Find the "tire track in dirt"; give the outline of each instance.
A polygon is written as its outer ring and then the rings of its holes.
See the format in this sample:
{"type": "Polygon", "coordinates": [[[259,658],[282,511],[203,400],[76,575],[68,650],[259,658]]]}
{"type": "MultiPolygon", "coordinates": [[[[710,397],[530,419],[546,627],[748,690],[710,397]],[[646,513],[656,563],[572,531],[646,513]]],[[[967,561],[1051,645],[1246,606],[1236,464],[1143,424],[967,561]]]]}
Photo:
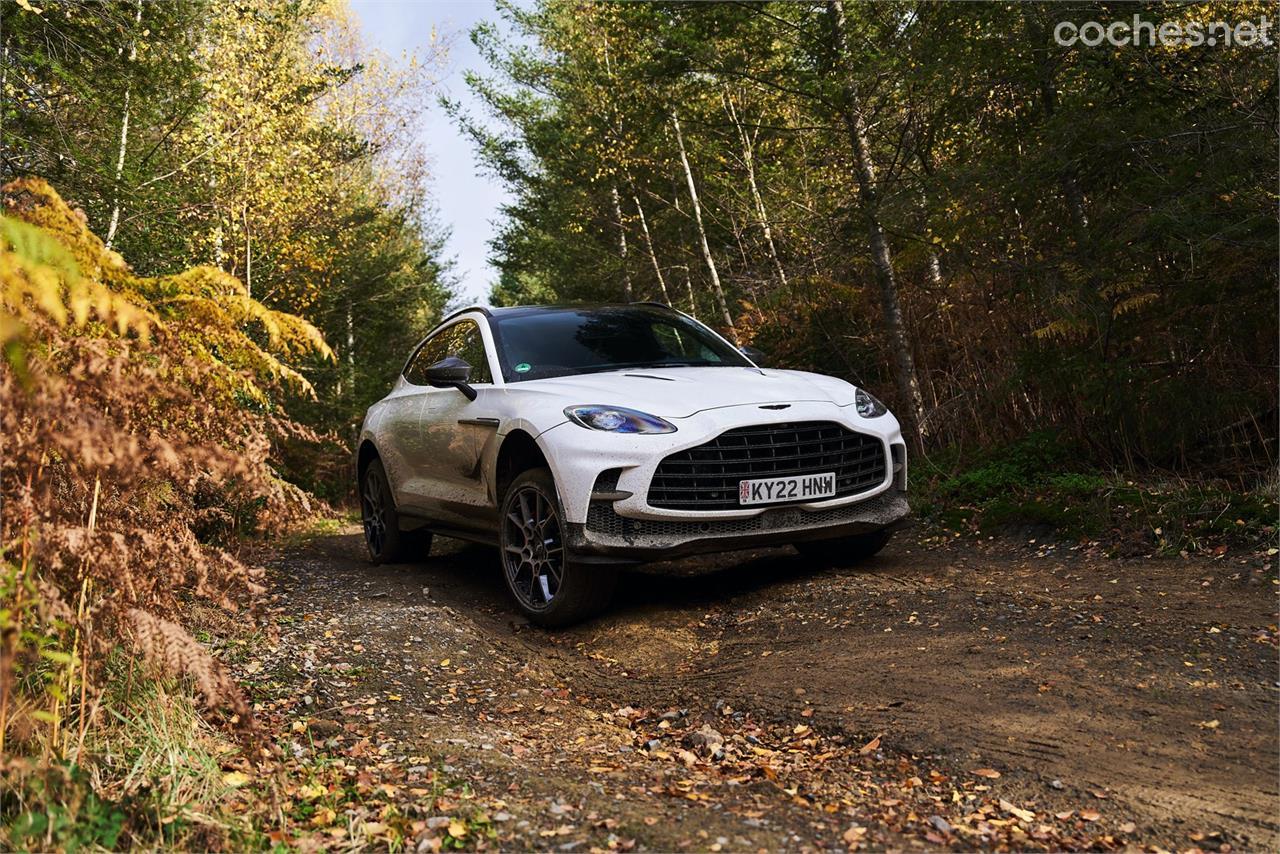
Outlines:
{"type": "Polygon", "coordinates": [[[916,755],[931,754],[962,772],[985,766],[1003,771],[1002,785],[1047,805],[1089,805],[1106,814],[1131,816],[1153,841],[1179,848],[1225,842],[1251,850],[1278,846],[1276,647],[1254,637],[1274,621],[1270,600],[1254,587],[1220,581],[1226,565],[1183,561],[1116,561],[1073,555],[1038,558],[1000,548],[930,552],[895,544],[865,572],[816,570],[786,550],[715,556],[699,563],[717,574],[686,577],[638,574],[625,578],[614,610],[589,624],[555,634],[530,627],[508,609],[492,552],[474,547],[444,549],[421,567],[369,567],[360,560],[358,540],[351,536],[325,542],[329,564],[316,567],[326,585],[374,582],[390,598],[415,594],[422,585],[503,659],[546,668],[578,694],[599,697],[607,704],[665,708],[721,704],[792,722],[810,708],[813,724],[866,740],[883,733],[885,745],[916,755]]]}

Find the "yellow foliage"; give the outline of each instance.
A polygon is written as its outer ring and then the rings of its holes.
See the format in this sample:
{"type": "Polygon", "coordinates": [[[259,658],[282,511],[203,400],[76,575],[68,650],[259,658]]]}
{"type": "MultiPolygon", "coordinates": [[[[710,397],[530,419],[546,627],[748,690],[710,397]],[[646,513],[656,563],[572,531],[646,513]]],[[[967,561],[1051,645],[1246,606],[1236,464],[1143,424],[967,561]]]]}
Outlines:
{"type": "Polygon", "coordinates": [[[1037,338],[1043,340],[1078,340],[1084,338],[1090,330],[1086,322],[1078,318],[1063,318],[1051,322],[1043,327],[1034,330],[1033,335],[1037,338]]]}
{"type": "Polygon", "coordinates": [[[5,209],[22,217],[0,216],[0,347],[24,337],[35,316],[41,315],[60,325],[84,326],[91,316],[115,324],[118,334],[134,333],[146,337],[154,320],[149,311],[104,285],[98,278],[105,257],[100,243],[92,244],[97,240],[45,182],[31,179],[11,183],[3,188],[5,209]]]}
{"type": "Polygon", "coordinates": [[[91,318],[110,325],[118,335],[150,336],[155,331],[166,331],[214,365],[222,367],[226,384],[262,404],[269,400],[262,383],[288,382],[306,393],[315,394],[308,380],[281,359],[317,354],[334,358],[317,327],[295,315],[270,309],[251,297],[240,280],[214,267],[200,266],[172,276],[135,277],[118,254],[110,251],[85,225],[83,216],[71,210],[48,184],[38,179],[20,179],[3,187],[5,216],[0,216],[0,345],[25,344],[37,315],[61,327],[84,327],[91,318]]]}
{"type": "Polygon", "coordinates": [[[1144,292],[1127,298],[1119,302],[1115,307],[1113,314],[1118,317],[1132,312],[1154,303],[1158,300],[1158,295],[1150,292],[1144,292]]]}

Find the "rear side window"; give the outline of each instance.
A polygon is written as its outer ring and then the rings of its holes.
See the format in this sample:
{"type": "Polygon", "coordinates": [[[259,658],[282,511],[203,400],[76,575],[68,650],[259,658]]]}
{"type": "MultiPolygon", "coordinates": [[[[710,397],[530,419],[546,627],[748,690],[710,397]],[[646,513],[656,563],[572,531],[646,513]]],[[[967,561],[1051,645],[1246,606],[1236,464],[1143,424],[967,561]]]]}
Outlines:
{"type": "Polygon", "coordinates": [[[406,380],[415,385],[427,385],[426,370],[432,365],[450,356],[457,356],[472,366],[470,384],[486,384],[492,381],[482,335],[477,324],[470,320],[463,320],[444,329],[422,344],[403,374],[406,380]]]}

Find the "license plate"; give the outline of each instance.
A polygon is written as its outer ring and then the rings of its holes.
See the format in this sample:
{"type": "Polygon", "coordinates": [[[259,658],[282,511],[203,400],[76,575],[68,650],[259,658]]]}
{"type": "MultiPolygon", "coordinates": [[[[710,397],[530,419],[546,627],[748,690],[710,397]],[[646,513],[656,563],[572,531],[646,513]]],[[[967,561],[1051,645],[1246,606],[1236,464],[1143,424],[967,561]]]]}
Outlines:
{"type": "Polygon", "coordinates": [[[816,474],[762,479],[742,480],[739,485],[739,505],[751,505],[777,503],[787,501],[803,501],[834,497],[836,493],[836,477],[834,473],[822,473],[816,474]]]}

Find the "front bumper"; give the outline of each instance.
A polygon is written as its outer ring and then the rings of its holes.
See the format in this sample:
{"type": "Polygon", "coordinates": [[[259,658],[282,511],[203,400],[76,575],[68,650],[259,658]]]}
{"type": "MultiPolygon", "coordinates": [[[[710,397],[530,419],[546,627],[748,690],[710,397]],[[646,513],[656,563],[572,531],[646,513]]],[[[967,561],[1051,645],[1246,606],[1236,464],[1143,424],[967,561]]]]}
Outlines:
{"type": "Polygon", "coordinates": [[[897,446],[902,466],[888,468],[883,481],[857,494],[793,505],[810,511],[829,510],[864,501],[888,489],[906,489],[905,447],[897,420],[890,414],[873,419],[860,418],[854,407],[822,402],[796,402],[781,410],[768,410],[753,404],[705,410],[687,418],[669,418],[679,429],[671,434],[616,434],[587,429],[565,422],[537,436],[554,475],[567,523],[585,524],[591,507],[598,503],[592,500],[593,489],[602,472],[615,469],[619,476],[613,489],[628,496],[611,503],[615,513],[629,519],[662,522],[711,522],[752,519],[770,511],[768,506],[751,506],[722,510],[679,510],[651,506],[646,498],[656,469],[666,456],[702,444],[733,428],[794,422],[830,421],[880,440],[887,460],[897,446]]]}
{"type": "Polygon", "coordinates": [[[673,420],[679,430],[670,434],[611,434],[566,424],[547,430],[539,436],[557,483],[567,525],[568,546],[580,560],[637,562],[854,535],[899,525],[907,516],[905,447],[897,421],[890,415],[868,420],[858,416],[854,407],[821,402],[797,402],[782,410],[763,409],[758,405],[724,407],[673,420]],[[700,445],[729,430],[739,427],[811,421],[832,422],[879,440],[887,462],[884,480],[856,494],[796,504],[752,506],[710,510],[658,508],[648,503],[648,492],[657,466],[671,453],[700,445]],[[592,492],[598,478],[607,471],[618,478],[599,494],[592,492]]]}
{"type": "Polygon", "coordinates": [[[701,521],[632,519],[618,515],[607,502],[594,502],[585,524],[569,523],[568,544],[577,559],[586,562],[630,562],[665,560],[693,555],[787,544],[803,541],[836,538],[898,527],[904,524],[909,514],[909,506],[904,492],[892,488],[870,498],[836,507],[814,510],[795,505],[770,508],[752,517],[701,521]]]}

